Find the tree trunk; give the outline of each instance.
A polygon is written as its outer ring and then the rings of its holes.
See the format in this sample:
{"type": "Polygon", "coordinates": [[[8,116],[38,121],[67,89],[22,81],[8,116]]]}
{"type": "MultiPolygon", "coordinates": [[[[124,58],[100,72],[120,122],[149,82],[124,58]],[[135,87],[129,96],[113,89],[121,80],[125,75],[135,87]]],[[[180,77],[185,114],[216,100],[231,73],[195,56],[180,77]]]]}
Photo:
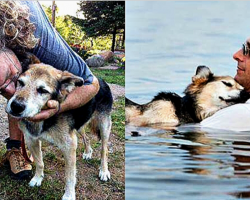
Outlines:
{"type": "Polygon", "coordinates": [[[52,4],[52,26],[55,27],[55,20],[56,6],[55,1],[53,1],[52,4]]]}
{"type": "Polygon", "coordinates": [[[125,30],[124,28],[123,35],[122,47],[125,48],[125,30]]]}
{"type": "Polygon", "coordinates": [[[111,51],[114,52],[115,48],[115,44],[116,40],[115,42],[116,38],[116,28],[115,26],[113,33],[112,46],[111,51]]]}

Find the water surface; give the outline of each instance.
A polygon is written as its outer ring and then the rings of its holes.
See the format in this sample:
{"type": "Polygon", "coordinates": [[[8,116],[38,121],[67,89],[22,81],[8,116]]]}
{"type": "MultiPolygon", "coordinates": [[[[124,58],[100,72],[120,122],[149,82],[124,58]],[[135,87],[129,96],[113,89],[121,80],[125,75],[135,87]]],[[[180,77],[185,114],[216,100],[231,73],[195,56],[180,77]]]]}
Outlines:
{"type": "Polygon", "coordinates": [[[250,197],[250,141],[249,132],[235,132],[206,129],[181,127],[174,131],[159,129],[127,127],[126,138],[126,199],[192,199],[223,199],[221,200],[244,198],[250,197]],[[130,136],[130,131],[136,131],[142,136],[134,137],[130,136]]]}

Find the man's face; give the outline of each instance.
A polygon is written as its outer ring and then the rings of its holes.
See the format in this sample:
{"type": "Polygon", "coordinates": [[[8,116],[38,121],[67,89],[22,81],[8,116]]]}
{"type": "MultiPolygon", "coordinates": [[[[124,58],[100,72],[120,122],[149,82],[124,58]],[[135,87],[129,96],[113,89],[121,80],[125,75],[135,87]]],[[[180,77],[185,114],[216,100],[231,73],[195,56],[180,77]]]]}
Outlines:
{"type": "Polygon", "coordinates": [[[249,49],[249,53],[246,55],[244,55],[243,49],[241,49],[234,54],[233,57],[238,63],[237,68],[237,73],[235,77],[235,79],[238,83],[244,87],[247,92],[250,92],[250,40],[249,38],[246,42],[246,49],[249,49]]]}
{"type": "Polygon", "coordinates": [[[15,53],[4,52],[0,52],[0,93],[5,97],[8,99],[14,94],[15,90],[15,79],[17,74],[21,72],[21,66],[18,60],[14,54],[15,53]]]}

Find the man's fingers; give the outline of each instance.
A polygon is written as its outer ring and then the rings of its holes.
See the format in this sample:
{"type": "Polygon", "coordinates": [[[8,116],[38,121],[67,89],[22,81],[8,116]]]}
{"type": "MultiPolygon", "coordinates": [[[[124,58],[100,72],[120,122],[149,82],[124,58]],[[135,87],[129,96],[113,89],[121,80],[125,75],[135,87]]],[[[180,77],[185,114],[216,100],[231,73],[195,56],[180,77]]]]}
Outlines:
{"type": "Polygon", "coordinates": [[[47,103],[48,108],[58,108],[59,106],[59,102],[55,100],[49,100],[47,103]]]}
{"type": "Polygon", "coordinates": [[[42,111],[33,117],[28,119],[29,120],[35,122],[37,122],[45,120],[58,113],[60,109],[60,105],[58,101],[53,100],[49,100],[47,103],[47,109],[42,110],[42,111]]]}
{"type": "Polygon", "coordinates": [[[55,112],[56,114],[58,109],[56,108],[57,109],[53,109],[43,110],[39,113],[33,117],[28,119],[31,121],[36,122],[42,121],[49,118],[55,114],[55,112]]]}

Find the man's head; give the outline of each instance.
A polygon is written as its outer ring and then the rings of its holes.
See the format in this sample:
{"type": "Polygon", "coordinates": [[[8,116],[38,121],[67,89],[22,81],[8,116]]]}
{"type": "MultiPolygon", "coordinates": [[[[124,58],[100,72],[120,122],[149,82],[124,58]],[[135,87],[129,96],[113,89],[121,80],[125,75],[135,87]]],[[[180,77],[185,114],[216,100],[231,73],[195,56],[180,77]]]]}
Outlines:
{"type": "Polygon", "coordinates": [[[21,72],[21,65],[14,53],[6,48],[7,47],[15,51],[31,49],[35,47],[39,40],[34,36],[35,26],[34,24],[30,22],[29,16],[30,16],[29,8],[15,1],[11,0],[9,1],[0,1],[0,93],[7,98],[9,98],[14,94],[15,90],[15,82],[21,72]]]}
{"type": "Polygon", "coordinates": [[[233,56],[234,59],[238,62],[237,69],[237,73],[235,77],[235,80],[244,87],[247,92],[250,92],[250,38],[249,38],[243,46],[242,49],[238,50],[233,56]]]}
{"type": "Polygon", "coordinates": [[[5,48],[4,50],[0,50],[0,93],[8,99],[14,94],[15,90],[15,83],[18,77],[21,73],[22,72],[22,68],[20,63],[14,52],[9,49],[5,48]]]}

